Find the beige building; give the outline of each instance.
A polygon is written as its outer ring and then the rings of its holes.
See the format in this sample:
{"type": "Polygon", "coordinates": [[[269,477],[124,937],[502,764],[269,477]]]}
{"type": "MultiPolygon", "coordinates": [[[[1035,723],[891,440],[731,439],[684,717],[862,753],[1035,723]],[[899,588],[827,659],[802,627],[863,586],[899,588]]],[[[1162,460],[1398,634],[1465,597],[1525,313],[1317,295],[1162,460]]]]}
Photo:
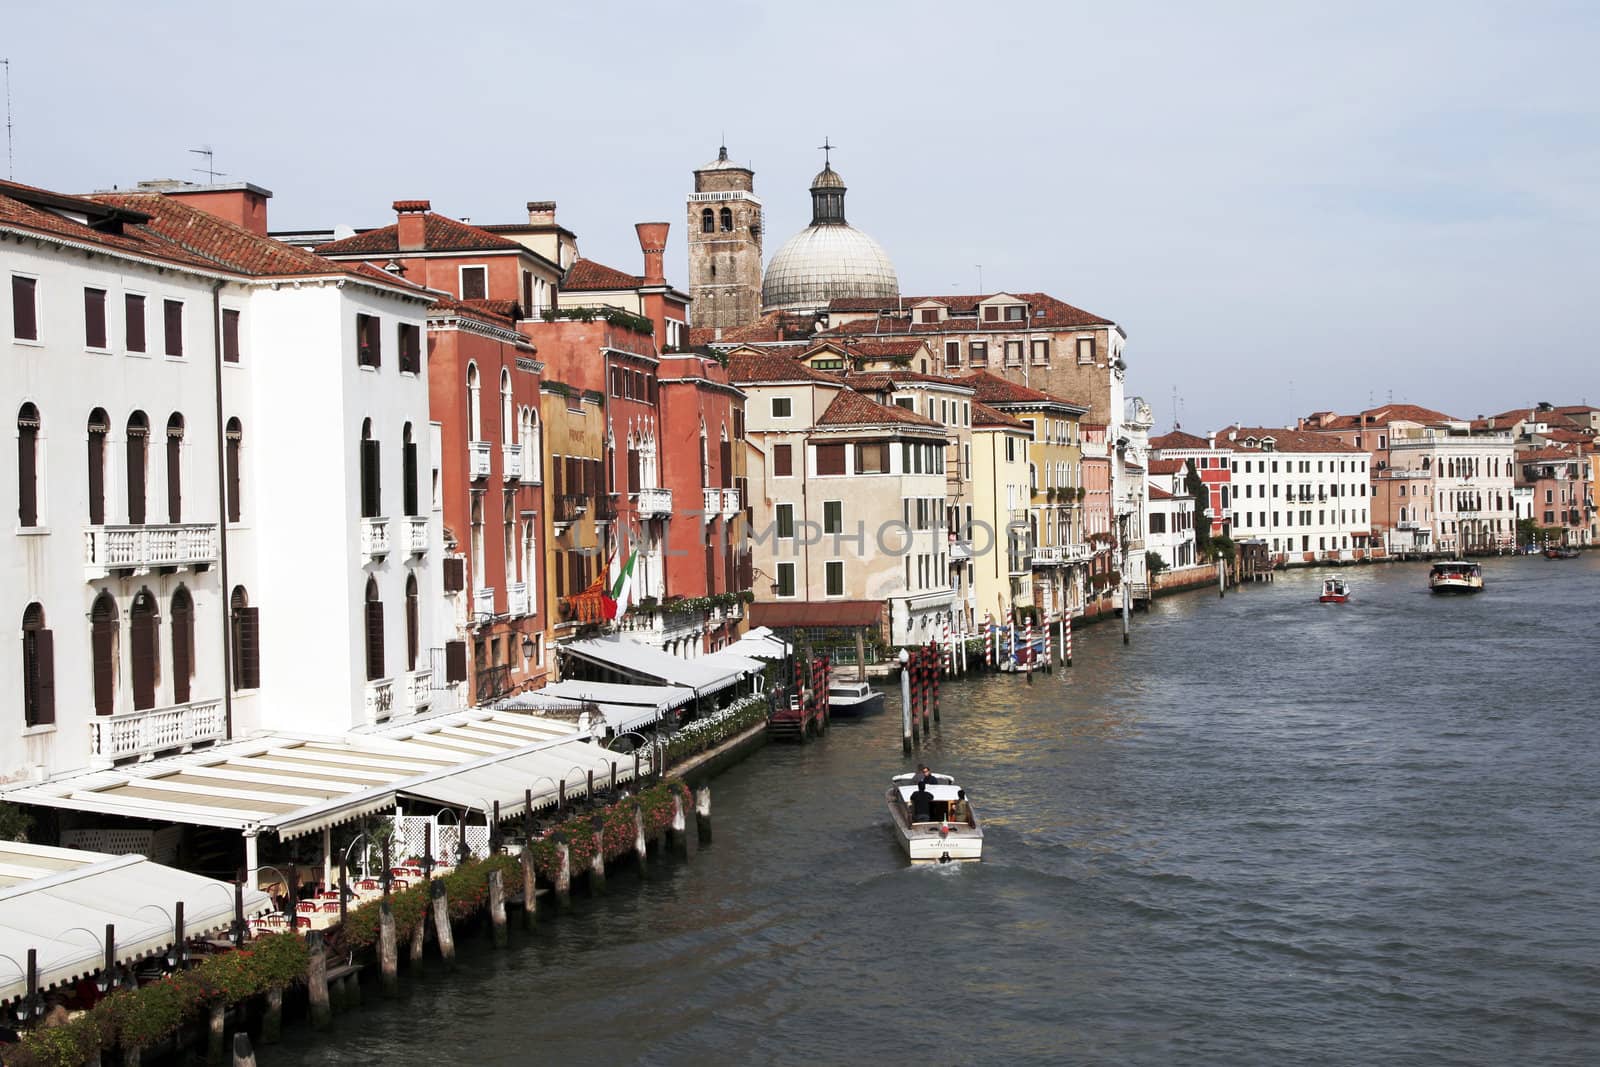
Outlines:
{"type": "Polygon", "coordinates": [[[1029,425],[1021,420],[975,400],[972,427],[974,515],[965,546],[972,560],[971,622],[981,626],[986,615],[1002,620],[1013,606],[1033,605],[1032,549],[1030,544],[1029,425]]]}

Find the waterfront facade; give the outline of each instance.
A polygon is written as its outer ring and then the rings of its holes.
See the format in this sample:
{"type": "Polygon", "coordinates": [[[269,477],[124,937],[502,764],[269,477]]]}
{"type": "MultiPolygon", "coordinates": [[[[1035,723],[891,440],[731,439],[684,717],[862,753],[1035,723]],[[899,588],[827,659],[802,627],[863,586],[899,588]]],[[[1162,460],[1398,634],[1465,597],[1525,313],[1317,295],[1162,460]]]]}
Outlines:
{"type": "Polygon", "coordinates": [[[1371,552],[1369,453],[1364,449],[1319,435],[1288,429],[1232,426],[1215,434],[1216,443],[1230,452],[1230,483],[1233,490],[1228,519],[1235,539],[1263,539],[1278,563],[1295,564],[1368,558],[1371,552]]]}

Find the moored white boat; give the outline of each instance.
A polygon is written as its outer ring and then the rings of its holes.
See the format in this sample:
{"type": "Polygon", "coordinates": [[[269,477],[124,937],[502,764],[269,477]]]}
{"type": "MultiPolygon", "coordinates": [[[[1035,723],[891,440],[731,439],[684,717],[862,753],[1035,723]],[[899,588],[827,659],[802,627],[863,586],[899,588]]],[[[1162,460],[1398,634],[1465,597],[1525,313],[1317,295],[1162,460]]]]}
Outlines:
{"type": "Polygon", "coordinates": [[[883,693],[873,689],[866,681],[851,681],[836,679],[831,681],[828,692],[829,712],[831,716],[846,717],[857,716],[882,710],[884,700],[883,693]]]}
{"type": "Polygon", "coordinates": [[[1322,590],[1319,601],[1323,603],[1345,603],[1349,601],[1350,597],[1349,585],[1344,579],[1330,576],[1324,579],[1322,590]]]}
{"type": "Polygon", "coordinates": [[[1437,594],[1470,594],[1480,592],[1483,588],[1481,565],[1468,561],[1456,560],[1434,562],[1430,572],[1429,583],[1431,591],[1437,594]]]}
{"type": "Polygon", "coordinates": [[[915,774],[903,774],[894,778],[885,796],[897,839],[912,862],[978,861],[982,856],[983,832],[977,815],[950,775],[931,774],[923,791],[926,795],[919,795],[915,774]]]}

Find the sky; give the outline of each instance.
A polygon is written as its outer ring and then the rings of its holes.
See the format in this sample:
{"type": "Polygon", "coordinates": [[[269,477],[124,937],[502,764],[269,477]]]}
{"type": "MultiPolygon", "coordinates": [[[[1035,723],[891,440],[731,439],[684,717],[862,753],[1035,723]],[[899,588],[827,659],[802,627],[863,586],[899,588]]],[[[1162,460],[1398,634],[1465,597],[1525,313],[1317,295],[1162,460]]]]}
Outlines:
{"type": "Polygon", "coordinates": [[[845,3],[497,3],[42,3],[8,4],[0,56],[9,59],[15,179],[63,191],[85,192],[162,176],[204,180],[192,148],[211,146],[218,172],[272,189],[271,228],[386,225],[394,199],[430,198],[436,211],[482,223],[521,220],[526,201],[552,199],[587,257],[638,273],[637,220],[671,221],[668,278],[686,285],[685,193],[721,143],[751,168],[766,209],[766,256],[809,221],[808,187],[827,137],[848,187],[848,218],[889,250],[905,294],[1039,290],[1117,321],[1127,333],[1128,391],[1151,402],[1159,429],[1288,424],[1296,415],[1408,400],[1466,418],[1541,401],[1600,403],[1600,63],[1600,6],[1586,3],[845,3]]]}

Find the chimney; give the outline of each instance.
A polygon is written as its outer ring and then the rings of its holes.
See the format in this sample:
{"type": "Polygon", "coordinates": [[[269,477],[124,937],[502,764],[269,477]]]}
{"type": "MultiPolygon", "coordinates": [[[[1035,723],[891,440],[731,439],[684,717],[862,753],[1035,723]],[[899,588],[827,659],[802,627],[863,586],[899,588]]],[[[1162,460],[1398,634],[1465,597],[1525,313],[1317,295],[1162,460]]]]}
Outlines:
{"type": "Polygon", "coordinates": [[[154,191],[184,202],[194,208],[232,223],[260,236],[267,236],[267,200],[273,195],[270,191],[247,182],[225,183],[202,185],[170,180],[139,181],[137,188],[141,191],[154,191]]]}
{"type": "Polygon", "coordinates": [[[642,222],[636,224],[636,231],[644,257],[644,285],[649,286],[661,286],[666,284],[663,262],[666,242],[670,224],[665,222],[642,222]]]}
{"type": "Polygon", "coordinates": [[[557,206],[556,201],[531,201],[526,203],[529,224],[554,226],[557,206]]]}
{"type": "Polygon", "coordinates": [[[398,251],[419,251],[426,248],[425,228],[426,224],[426,215],[431,209],[431,202],[427,200],[402,200],[394,202],[392,206],[397,214],[398,244],[398,251]]]}

